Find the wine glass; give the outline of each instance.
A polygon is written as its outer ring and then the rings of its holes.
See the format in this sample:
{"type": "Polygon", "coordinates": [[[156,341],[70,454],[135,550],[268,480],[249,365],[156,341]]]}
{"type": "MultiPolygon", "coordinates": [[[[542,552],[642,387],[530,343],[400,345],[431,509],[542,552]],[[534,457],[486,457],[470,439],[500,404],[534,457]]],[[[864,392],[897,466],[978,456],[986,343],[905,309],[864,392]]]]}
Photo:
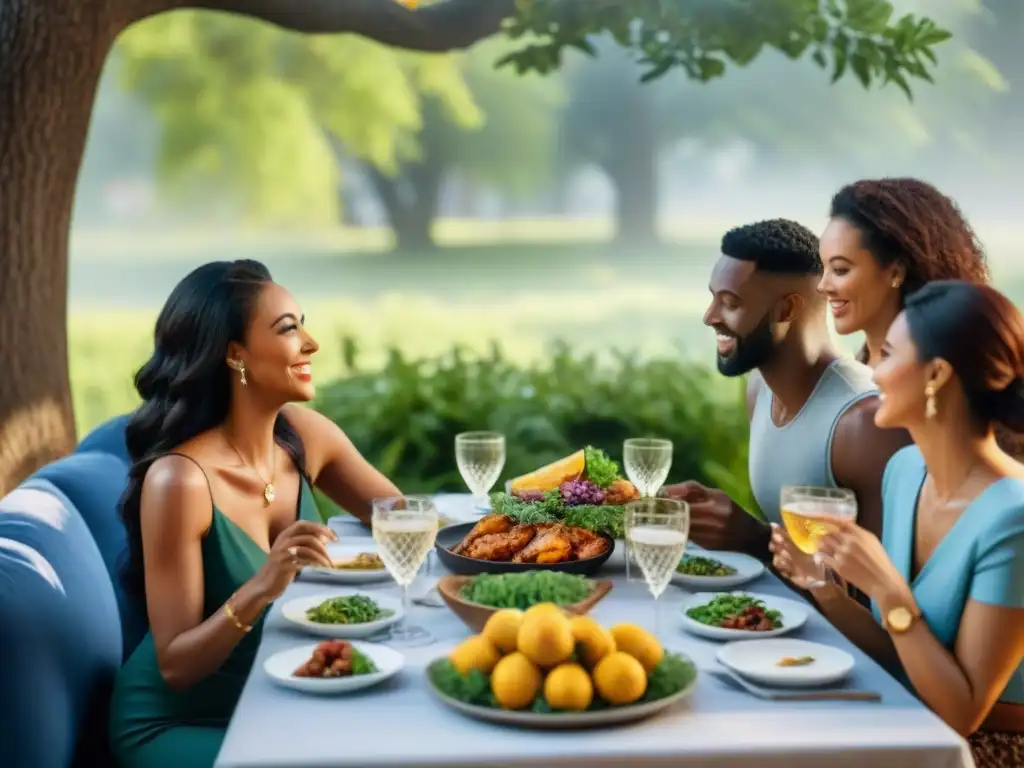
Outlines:
{"type": "Polygon", "coordinates": [[[653,497],[663,485],[669,473],[672,462],[673,444],[669,440],[653,438],[632,438],[624,441],[623,452],[623,464],[627,477],[643,497],[653,497]]]}
{"type": "Polygon", "coordinates": [[[504,435],[496,432],[476,431],[457,434],[455,440],[455,450],[456,462],[462,477],[474,498],[474,504],[481,509],[488,509],[488,494],[498,479],[504,467],[506,456],[506,443],[504,435]]]}
{"type": "MultiPolygon", "coordinates": [[[[638,490],[642,497],[653,497],[663,485],[668,475],[672,461],[673,444],[668,440],[649,438],[632,438],[624,441],[623,450],[623,465],[628,479],[638,490]]],[[[631,568],[634,559],[627,535],[625,544],[626,576],[627,581],[632,581],[631,568]]]]}
{"type": "Polygon", "coordinates": [[[438,512],[432,500],[424,497],[400,496],[373,500],[372,531],[379,555],[389,573],[401,587],[404,612],[402,619],[390,628],[390,640],[396,644],[410,646],[425,645],[434,641],[432,635],[424,628],[410,625],[408,617],[411,610],[409,589],[428,554],[434,546],[438,528],[438,512]]]}
{"type": "Polygon", "coordinates": [[[856,497],[852,491],[840,488],[826,488],[803,486],[784,486],[781,491],[780,507],[783,524],[795,546],[804,553],[812,556],[822,575],[817,579],[808,578],[798,585],[807,588],[824,586],[836,582],[835,576],[827,566],[827,556],[819,552],[820,540],[832,530],[828,522],[835,519],[856,520],[857,514],[856,497]]]}
{"type": "Polygon", "coordinates": [[[654,596],[656,633],[661,637],[660,616],[657,601],[668,585],[681,560],[688,540],[690,517],[688,504],[680,500],[661,498],[645,498],[628,503],[626,510],[627,539],[650,592],[654,596]]]}

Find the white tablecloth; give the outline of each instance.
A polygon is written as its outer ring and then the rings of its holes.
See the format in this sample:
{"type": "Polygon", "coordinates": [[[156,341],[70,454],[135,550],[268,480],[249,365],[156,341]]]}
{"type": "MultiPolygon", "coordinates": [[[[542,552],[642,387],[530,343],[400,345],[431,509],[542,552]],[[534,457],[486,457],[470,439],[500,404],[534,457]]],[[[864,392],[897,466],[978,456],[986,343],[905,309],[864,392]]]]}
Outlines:
{"type": "MultiPolygon", "coordinates": [[[[410,619],[433,632],[436,642],[428,647],[405,649],[407,666],[399,676],[376,688],[345,697],[319,698],[280,688],[269,680],[262,667],[265,657],[280,650],[316,641],[286,626],[275,607],[267,619],[260,651],[227,733],[216,768],[413,768],[417,766],[691,766],[765,766],[775,768],[970,768],[974,765],[965,742],[865,655],[850,644],[815,611],[797,636],[846,648],[858,660],[851,685],[883,694],[883,702],[771,702],[758,699],[713,676],[703,675],[691,700],[645,722],[598,731],[542,732],[510,728],[471,720],[440,705],[425,688],[424,669],[429,661],[444,654],[470,633],[449,610],[415,605],[410,619]]],[[[615,588],[591,613],[604,624],[629,621],[654,629],[655,615],[651,598],[642,584],[624,580],[622,553],[618,548],[599,576],[615,580],[615,588]]],[[[717,644],[684,633],[673,615],[685,593],[672,585],[660,601],[665,645],[689,654],[700,665],[712,665],[717,644]]],[[[440,512],[454,519],[478,517],[467,496],[438,497],[440,512]]],[[[793,597],[793,593],[769,573],[743,589],[793,597]]],[[[331,585],[297,581],[282,599],[330,592],[331,585]]],[[[412,589],[422,593],[440,573],[424,574],[412,589]]],[[[369,585],[368,593],[398,594],[394,584],[369,585]]],[[[341,528],[351,536],[368,534],[358,525],[341,528]]]]}

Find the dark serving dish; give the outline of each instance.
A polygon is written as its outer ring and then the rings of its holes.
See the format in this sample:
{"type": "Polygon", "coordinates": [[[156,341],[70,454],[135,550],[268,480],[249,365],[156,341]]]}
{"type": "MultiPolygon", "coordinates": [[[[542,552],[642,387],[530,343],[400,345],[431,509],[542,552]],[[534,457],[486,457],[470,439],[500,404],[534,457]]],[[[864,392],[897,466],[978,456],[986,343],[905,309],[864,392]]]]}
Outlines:
{"type": "Polygon", "coordinates": [[[460,575],[475,575],[483,573],[513,573],[542,570],[565,572],[586,576],[592,575],[608,560],[614,549],[615,543],[613,538],[604,534],[598,534],[608,542],[609,547],[602,555],[584,560],[575,560],[551,564],[520,563],[480,560],[452,553],[451,548],[457,546],[474,527],[475,522],[467,522],[444,527],[438,531],[435,543],[435,548],[438,558],[450,572],[460,575]]]}

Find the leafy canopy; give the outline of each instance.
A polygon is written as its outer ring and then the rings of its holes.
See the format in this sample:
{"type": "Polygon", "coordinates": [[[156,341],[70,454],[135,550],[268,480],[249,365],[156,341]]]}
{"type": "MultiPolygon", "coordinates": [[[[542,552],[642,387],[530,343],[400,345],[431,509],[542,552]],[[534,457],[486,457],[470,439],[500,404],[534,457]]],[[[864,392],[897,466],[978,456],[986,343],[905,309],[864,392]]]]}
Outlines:
{"type": "Polygon", "coordinates": [[[937,60],[933,48],[952,36],[930,19],[908,14],[894,21],[894,5],[885,0],[519,0],[517,17],[506,24],[505,31],[511,38],[526,40],[520,48],[502,59],[500,64],[513,66],[517,72],[535,71],[545,73],[559,68],[567,48],[594,54],[590,38],[606,31],[646,69],[640,79],[645,82],[661,77],[674,69],[681,69],[689,78],[704,82],[723,76],[730,64],[742,68],[750,63],[766,48],[773,48],[796,60],[808,53],[819,66],[831,69],[833,82],[839,80],[850,69],[866,88],[877,81],[894,83],[910,96],[910,78],[932,81],[929,69],[937,60]]]}

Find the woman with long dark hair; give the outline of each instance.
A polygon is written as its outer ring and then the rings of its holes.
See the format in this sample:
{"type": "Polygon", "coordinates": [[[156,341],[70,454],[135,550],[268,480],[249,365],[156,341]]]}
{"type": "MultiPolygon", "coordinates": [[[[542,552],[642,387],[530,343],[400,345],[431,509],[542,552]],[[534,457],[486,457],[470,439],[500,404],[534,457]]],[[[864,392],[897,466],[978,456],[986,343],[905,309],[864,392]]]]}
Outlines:
{"type": "Polygon", "coordinates": [[[882,349],[888,328],[904,306],[905,298],[933,280],[954,280],[985,283],[989,278],[985,254],[968,220],[963,215],[955,202],[930,184],[912,177],[857,181],[840,189],[831,200],[830,220],[820,240],[820,255],[824,270],[818,289],[828,297],[837,334],[847,335],[863,331],[866,341],[857,358],[873,368],[881,361],[882,349]]]}
{"type": "Polygon", "coordinates": [[[372,498],[397,495],[398,489],[367,462],[338,427],[314,411],[295,404],[313,399],[311,357],[319,350],[294,299],[258,261],[211,262],[190,273],[174,289],[156,321],[153,357],[138,372],[135,382],[142,401],[126,428],[126,442],[134,463],[121,507],[129,542],[129,557],[124,573],[126,588],[145,603],[151,629],[121,670],[116,683],[111,712],[111,739],[120,765],[135,768],[212,767],[258,647],[264,613],[306,564],[330,565],[325,544],[335,537],[319,520],[312,492],[314,485],[366,523],[372,498]]]}
{"type": "MultiPolygon", "coordinates": [[[[915,444],[900,451],[888,462],[883,481],[883,541],[852,522],[831,521],[820,548],[841,578],[865,592],[872,600],[872,613],[851,600],[840,584],[811,590],[827,617],[856,644],[891,669],[900,670],[919,697],[953,728],[969,739],[980,768],[1024,764],[1024,466],[1002,450],[993,435],[996,424],[1024,430],[1024,318],[1010,300],[989,286],[952,281],[931,283],[908,298],[905,309],[890,327],[874,377],[884,402],[874,417],[879,427],[908,429],[915,444]]],[[[807,583],[806,559],[800,556],[780,528],[771,539],[775,566],[798,585],[807,583]]]]}

